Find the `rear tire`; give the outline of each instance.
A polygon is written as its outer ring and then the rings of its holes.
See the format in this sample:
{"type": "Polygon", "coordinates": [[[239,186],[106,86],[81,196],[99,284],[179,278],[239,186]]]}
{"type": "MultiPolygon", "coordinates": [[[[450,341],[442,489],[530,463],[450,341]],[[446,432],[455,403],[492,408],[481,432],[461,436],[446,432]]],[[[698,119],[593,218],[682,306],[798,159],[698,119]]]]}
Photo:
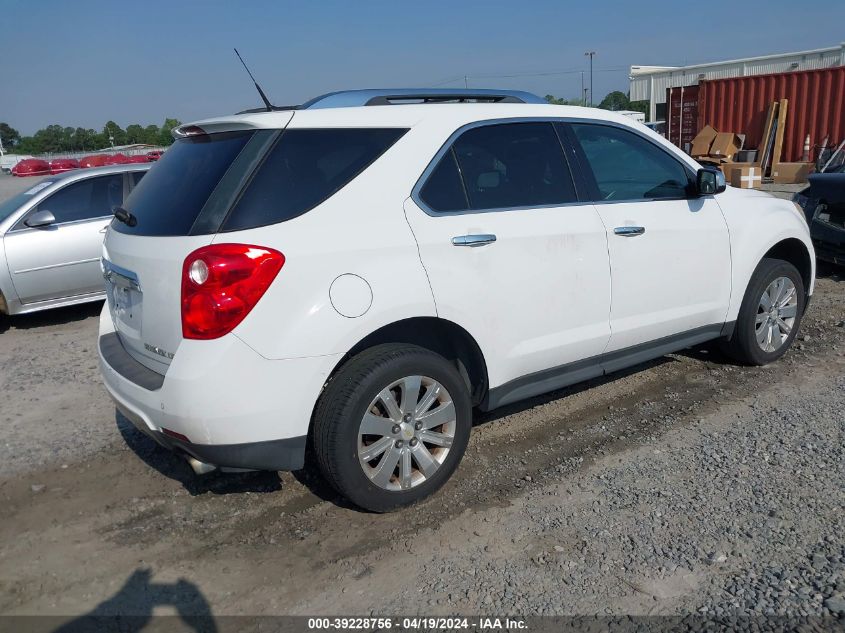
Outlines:
{"type": "Polygon", "coordinates": [[[327,385],[315,409],[313,431],[314,450],[322,473],[333,488],[361,508],[376,512],[385,512],[411,504],[432,494],[447,481],[456,468],[467,446],[472,423],[472,406],[468,388],[455,366],[438,354],[414,345],[384,344],[364,351],[345,364],[327,385]]]}
{"type": "Polygon", "coordinates": [[[784,260],[764,258],[754,271],[745,293],[731,339],[722,344],[723,351],[736,360],[749,365],[764,365],[775,361],[786,353],[798,332],[805,305],[805,294],[802,277],[795,266],[784,260]]]}

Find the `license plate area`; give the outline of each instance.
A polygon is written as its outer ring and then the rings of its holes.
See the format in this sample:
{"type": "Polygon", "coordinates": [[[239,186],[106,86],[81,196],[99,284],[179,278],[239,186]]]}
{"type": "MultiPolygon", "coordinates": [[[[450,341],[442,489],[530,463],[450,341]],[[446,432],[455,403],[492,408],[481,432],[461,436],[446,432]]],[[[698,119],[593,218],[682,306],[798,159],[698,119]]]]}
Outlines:
{"type": "Polygon", "coordinates": [[[142,305],[143,295],[138,277],[135,273],[117,266],[103,259],[103,275],[105,280],[107,300],[114,325],[118,332],[129,335],[133,338],[139,338],[142,326],[142,305]]]}

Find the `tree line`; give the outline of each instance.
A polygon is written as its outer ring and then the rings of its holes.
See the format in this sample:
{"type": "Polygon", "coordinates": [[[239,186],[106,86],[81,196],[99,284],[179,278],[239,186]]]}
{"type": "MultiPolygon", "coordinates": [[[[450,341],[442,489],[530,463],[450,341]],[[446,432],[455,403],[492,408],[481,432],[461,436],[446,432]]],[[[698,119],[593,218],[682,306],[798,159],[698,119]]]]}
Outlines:
{"type": "MultiPolygon", "coordinates": [[[[113,121],[108,121],[99,132],[91,128],[73,127],[66,127],[56,124],[40,129],[31,136],[21,136],[19,132],[4,122],[0,122],[0,139],[6,151],[22,154],[33,154],[88,151],[107,149],[113,146],[141,143],[163,146],[169,146],[173,141],[171,131],[182,123],[175,118],[166,118],[162,126],[133,124],[127,126],[125,130],[113,121]]],[[[620,91],[612,91],[596,107],[609,110],[632,110],[648,113],[648,101],[631,101],[627,95],[620,91]]],[[[548,95],[544,98],[550,103],[560,105],[585,105],[582,99],[566,99],[548,95]]]]}
{"type": "Polygon", "coordinates": [[[113,121],[108,121],[99,132],[94,129],[88,128],[63,126],[56,124],[40,129],[31,136],[23,136],[15,129],[4,122],[0,122],[0,139],[6,152],[12,152],[20,154],[34,154],[101,150],[116,146],[139,143],[161,146],[169,146],[172,142],[172,129],[182,124],[176,119],[167,117],[161,126],[153,125],[144,126],[137,124],[128,125],[125,130],[113,121]]]}
{"type": "MultiPolygon", "coordinates": [[[[647,115],[649,105],[649,101],[631,101],[628,95],[620,91],[611,91],[597,106],[598,108],[615,111],[625,110],[642,112],[647,115]]],[[[570,105],[585,106],[583,98],[571,99],[559,98],[552,95],[546,95],[545,98],[549,103],[559,105],[570,105]]]]}

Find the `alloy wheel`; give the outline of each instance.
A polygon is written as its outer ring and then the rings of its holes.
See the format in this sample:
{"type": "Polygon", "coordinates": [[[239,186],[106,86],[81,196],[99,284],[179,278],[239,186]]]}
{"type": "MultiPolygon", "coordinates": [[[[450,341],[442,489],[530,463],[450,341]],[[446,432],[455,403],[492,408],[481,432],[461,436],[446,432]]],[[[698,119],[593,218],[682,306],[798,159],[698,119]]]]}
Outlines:
{"type": "Polygon", "coordinates": [[[392,491],[406,490],[424,483],[438,471],[449,454],[455,435],[457,423],[455,407],[448,392],[442,384],[428,376],[406,376],[388,385],[373,399],[359,424],[357,449],[359,462],[366,476],[379,488],[392,491]]]}
{"type": "Polygon", "coordinates": [[[759,301],[755,323],[756,339],[761,349],[768,353],[774,352],[781,348],[788,338],[794,326],[797,314],[798,304],[798,297],[794,283],[790,278],[783,276],[777,278],[770,283],[764,291],[759,301]]]}

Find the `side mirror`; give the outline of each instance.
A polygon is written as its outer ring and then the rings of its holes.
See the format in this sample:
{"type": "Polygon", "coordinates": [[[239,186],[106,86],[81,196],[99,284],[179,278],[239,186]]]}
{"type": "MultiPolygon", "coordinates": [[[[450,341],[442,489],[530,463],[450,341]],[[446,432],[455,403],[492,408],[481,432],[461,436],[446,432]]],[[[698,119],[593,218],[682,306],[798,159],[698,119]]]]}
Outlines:
{"type": "Polygon", "coordinates": [[[704,167],[698,170],[696,178],[696,191],[699,196],[712,195],[725,191],[726,187],[726,183],[724,173],[720,169],[709,167],[704,167]]]}
{"type": "Polygon", "coordinates": [[[31,228],[36,228],[50,225],[56,222],[56,219],[52,212],[45,210],[40,210],[33,214],[23,222],[25,225],[31,228]]]}

